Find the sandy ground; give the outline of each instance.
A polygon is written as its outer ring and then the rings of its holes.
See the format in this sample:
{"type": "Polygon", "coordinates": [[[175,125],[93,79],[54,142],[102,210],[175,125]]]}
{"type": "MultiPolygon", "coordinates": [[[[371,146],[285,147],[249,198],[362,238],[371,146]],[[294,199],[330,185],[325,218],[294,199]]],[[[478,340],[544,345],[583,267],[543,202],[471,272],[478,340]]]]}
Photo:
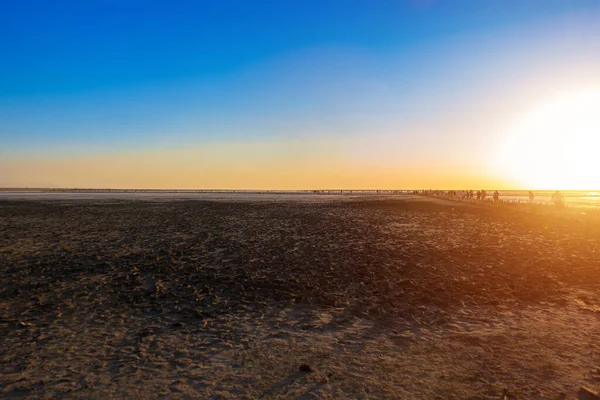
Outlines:
{"type": "Polygon", "coordinates": [[[412,197],[382,198],[322,198],[318,201],[245,201],[212,200],[136,201],[117,199],[0,201],[0,398],[53,398],[61,396],[79,398],[299,398],[500,399],[503,393],[515,399],[575,399],[580,387],[600,388],[600,223],[546,211],[474,206],[412,197]]]}

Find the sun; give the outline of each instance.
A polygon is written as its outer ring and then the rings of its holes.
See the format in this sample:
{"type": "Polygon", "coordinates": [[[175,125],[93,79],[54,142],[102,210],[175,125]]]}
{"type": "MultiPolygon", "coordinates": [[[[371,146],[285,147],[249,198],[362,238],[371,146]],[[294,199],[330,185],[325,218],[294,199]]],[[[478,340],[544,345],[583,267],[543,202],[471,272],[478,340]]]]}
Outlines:
{"type": "Polygon", "coordinates": [[[498,152],[498,163],[503,175],[528,189],[590,190],[600,188],[600,89],[595,90],[583,90],[566,94],[540,104],[527,113],[506,136],[502,137],[502,143],[498,152]]]}

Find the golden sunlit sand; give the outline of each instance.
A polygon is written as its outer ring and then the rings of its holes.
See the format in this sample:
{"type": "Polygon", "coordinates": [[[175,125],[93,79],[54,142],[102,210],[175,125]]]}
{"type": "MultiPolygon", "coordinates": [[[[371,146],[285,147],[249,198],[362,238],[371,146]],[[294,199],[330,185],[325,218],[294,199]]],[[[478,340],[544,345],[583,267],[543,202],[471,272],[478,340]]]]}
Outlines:
{"type": "Polygon", "coordinates": [[[542,207],[543,213],[525,207],[485,206],[410,196],[392,198],[323,198],[318,201],[139,201],[105,200],[0,201],[0,264],[4,266],[0,291],[0,397],[149,398],[328,398],[501,399],[555,399],[576,398],[581,386],[600,389],[600,269],[599,258],[600,226],[597,219],[583,219],[542,207]]]}

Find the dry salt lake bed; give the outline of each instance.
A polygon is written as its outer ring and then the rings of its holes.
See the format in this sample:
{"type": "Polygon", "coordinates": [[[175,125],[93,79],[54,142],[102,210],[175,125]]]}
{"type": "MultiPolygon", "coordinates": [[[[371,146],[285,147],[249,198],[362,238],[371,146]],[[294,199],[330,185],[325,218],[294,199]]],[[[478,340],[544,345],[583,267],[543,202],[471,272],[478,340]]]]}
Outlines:
{"type": "Polygon", "coordinates": [[[366,399],[515,399],[583,399],[580,387],[600,390],[600,222],[596,219],[544,208],[490,207],[412,196],[211,195],[169,196],[0,196],[0,398],[65,398],[366,399]]]}

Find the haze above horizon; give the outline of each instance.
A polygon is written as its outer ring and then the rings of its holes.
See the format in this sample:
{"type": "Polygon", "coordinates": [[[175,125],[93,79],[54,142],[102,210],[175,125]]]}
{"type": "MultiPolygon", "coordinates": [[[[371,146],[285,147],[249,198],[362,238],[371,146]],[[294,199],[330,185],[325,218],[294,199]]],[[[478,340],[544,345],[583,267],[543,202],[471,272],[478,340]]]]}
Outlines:
{"type": "Polygon", "coordinates": [[[595,153],[600,141],[600,2],[588,0],[502,1],[450,1],[418,0],[265,2],[221,1],[21,1],[7,0],[0,8],[0,187],[162,188],[281,189],[391,189],[454,188],[599,189],[600,170],[595,153]]]}

